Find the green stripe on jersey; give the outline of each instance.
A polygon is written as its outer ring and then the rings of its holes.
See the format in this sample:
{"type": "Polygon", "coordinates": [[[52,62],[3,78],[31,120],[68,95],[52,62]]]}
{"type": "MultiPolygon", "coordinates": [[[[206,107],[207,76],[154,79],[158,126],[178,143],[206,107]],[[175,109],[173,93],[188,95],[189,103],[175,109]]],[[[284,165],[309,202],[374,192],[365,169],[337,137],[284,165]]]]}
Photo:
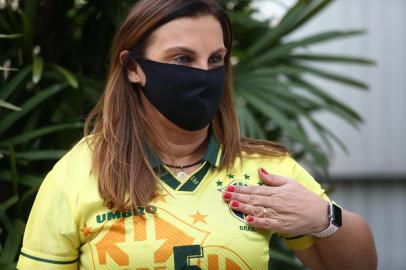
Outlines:
{"type": "Polygon", "coordinates": [[[30,259],[31,259],[43,262],[55,264],[70,264],[74,263],[78,261],[78,259],[73,260],[69,261],[58,261],[46,259],[30,255],[23,252],[21,252],[21,256],[22,255],[30,259]]]}

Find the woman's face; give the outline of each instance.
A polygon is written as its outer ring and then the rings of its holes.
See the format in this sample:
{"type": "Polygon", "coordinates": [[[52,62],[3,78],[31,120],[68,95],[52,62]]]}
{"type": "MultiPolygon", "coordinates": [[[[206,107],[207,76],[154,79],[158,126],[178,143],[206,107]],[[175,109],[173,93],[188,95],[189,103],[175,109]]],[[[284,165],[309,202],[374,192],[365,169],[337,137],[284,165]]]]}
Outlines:
{"type": "MultiPolygon", "coordinates": [[[[144,57],[152,61],[187,66],[207,70],[215,68],[224,65],[224,61],[227,51],[224,45],[222,29],[221,25],[217,19],[211,15],[194,17],[185,17],[173,20],[165,24],[154,31],[148,39],[145,48],[144,57]]],[[[149,119],[165,129],[180,130],[178,127],[169,121],[155,109],[141,91],[141,101],[149,119]]],[[[145,86],[145,75],[140,66],[129,68],[128,75],[129,80],[133,83],[138,83],[145,86]]],[[[119,58],[123,59],[126,55],[126,52],[122,52],[119,58]]]]}
{"type": "MultiPolygon", "coordinates": [[[[196,17],[184,17],[176,19],[165,24],[154,31],[148,39],[144,55],[147,59],[159,62],[188,66],[208,70],[220,66],[224,64],[224,60],[227,50],[224,45],[222,29],[218,20],[213,15],[203,15],[196,17]]],[[[131,82],[136,83],[145,84],[145,76],[139,67],[134,71],[129,71],[129,78],[131,82]]],[[[121,57],[126,56],[122,53],[121,57]]]]}

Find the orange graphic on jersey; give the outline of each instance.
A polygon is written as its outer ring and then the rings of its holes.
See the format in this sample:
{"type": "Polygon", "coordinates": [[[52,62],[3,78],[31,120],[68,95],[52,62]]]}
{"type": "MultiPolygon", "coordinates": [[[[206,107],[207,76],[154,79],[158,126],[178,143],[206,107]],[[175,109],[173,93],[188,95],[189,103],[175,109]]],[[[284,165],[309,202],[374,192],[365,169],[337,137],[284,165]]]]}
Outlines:
{"type": "Polygon", "coordinates": [[[214,270],[224,269],[225,270],[236,270],[247,269],[252,270],[252,269],[242,256],[231,249],[227,247],[222,246],[210,245],[206,246],[202,245],[204,253],[204,257],[198,261],[198,265],[201,269],[214,270]]]}
{"type": "Polygon", "coordinates": [[[229,259],[226,259],[226,269],[229,270],[241,270],[241,269],[236,263],[229,259]]]}
{"type": "Polygon", "coordinates": [[[209,254],[208,257],[208,270],[218,270],[218,255],[216,254],[209,254]]]}
{"type": "Polygon", "coordinates": [[[106,264],[106,260],[107,254],[120,266],[129,265],[129,259],[128,255],[115,245],[117,243],[121,243],[125,242],[125,234],[124,219],[120,219],[112,225],[110,229],[102,239],[96,245],[99,257],[99,262],[102,266],[106,264]]]}
{"type": "Polygon", "coordinates": [[[86,238],[90,235],[92,234],[91,227],[88,227],[86,224],[85,222],[84,227],[81,231],[86,238]]]}
{"type": "Polygon", "coordinates": [[[206,224],[207,224],[206,220],[204,219],[208,216],[207,215],[203,215],[198,212],[200,211],[197,211],[195,215],[188,215],[193,218],[193,224],[197,223],[198,222],[202,222],[206,224]]]}
{"type": "MultiPolygon", "coordinates": [[[[219,268],[220,263],[219,262],[219,255],[217,254],[208,254],[207,258],[208,264],[208,269],[206,270],[218,270],[219,268]]],[[[241,268],[235,262],[228,258],[225,258],[225,270],[241,270],[241,268]]],[[[199,266],[201,266],[201,262],[199,260],[199,266]]]]}
{"type": "Polygon", "coordinates": [[[167,240],[159,249],[155,251],[154,255],[154,259],[155,263],[166,262],[172,254],[174,246],[178,246],[191,245],[193,242],[194,238],[190,237],[173,225],[156,216],[154,217],[155,223],[155,234],[156,234],[155,238],[158,240],[167,240]]]}

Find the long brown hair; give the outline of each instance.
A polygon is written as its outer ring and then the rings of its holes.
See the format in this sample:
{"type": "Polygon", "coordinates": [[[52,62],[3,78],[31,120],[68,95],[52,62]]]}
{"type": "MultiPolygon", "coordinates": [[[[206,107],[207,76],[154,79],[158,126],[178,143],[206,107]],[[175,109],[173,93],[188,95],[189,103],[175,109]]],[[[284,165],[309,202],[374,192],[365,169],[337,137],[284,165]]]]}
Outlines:
{"type": "Polygon", "coordinates": [[[155,145],[158,139],[149,131],[154,127],[147,120],[141,104],[140,91],[135,91],[128,80],[127,72],[133,56],[142,54],[149,35],[160,26],[176,18],[206,15],[212,15],[220,22],[223,32],[224,44],[228,51],[225,60],[227,79],[225,92],[216,115],[212,122],[212,130],[217,140],[222,146],[223,157],[219,169],[229,169],[236,158],[241,156],[241,151],[271,155],[281,155],[286,154],[286,149],[281,145],[267,141],[263,141],[240,137],[238,121],[232,98],[232,79],[230,59],[230,54],[232,46],[232,31],[228,16],[216,0],[142,0],[132,7],[116,33],[111,48],[108,78],[103,95],[89,115],[85,123],[84,131],[92,150],[92,170],[98,178],[99,193],[108,207],[122,210],[147,205],[155,195],[158,183],[158,178],[150,165],[146,147],[155,145]],[[131,52],[122,65],[120,62],[120,54],[124,49],[131,52]]]}

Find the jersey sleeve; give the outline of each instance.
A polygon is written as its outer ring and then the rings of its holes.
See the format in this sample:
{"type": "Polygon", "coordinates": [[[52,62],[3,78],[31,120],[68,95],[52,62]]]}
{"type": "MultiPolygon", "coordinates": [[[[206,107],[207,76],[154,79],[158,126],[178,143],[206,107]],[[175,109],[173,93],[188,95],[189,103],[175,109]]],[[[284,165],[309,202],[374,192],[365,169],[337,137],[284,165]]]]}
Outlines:
{"type": "MultiPolygon", "coordinates": [[[[296,181],[325,200],[329,202],[329,198],[325,192],[325,191],[317,181],[298,163],[293,159],[291,157],[287,157],[285,162],[289,163],[288,168],[290,168],[290,172],[289,174],[291,179],[296,181]]],[[[283,239],[287,246],[292,250],[304,250],[310,247],[314,244],[314,236],[310,235],[294,236],[292,237],[288,235],[280,235],[283,239]]]]}
{"type": "Polygon", "coordinates": [[[55,167],[46,177],[41,185],[32,208],[25,230],[23,244],[16,269],[25,270],[31,269],[54,270],[65,270],[78,269],[78,252],[80,244],[78,230],[76,224],[76,206],[75,189],[67,179],[70,179],[59,170],[55,171],[55,167]]]}

